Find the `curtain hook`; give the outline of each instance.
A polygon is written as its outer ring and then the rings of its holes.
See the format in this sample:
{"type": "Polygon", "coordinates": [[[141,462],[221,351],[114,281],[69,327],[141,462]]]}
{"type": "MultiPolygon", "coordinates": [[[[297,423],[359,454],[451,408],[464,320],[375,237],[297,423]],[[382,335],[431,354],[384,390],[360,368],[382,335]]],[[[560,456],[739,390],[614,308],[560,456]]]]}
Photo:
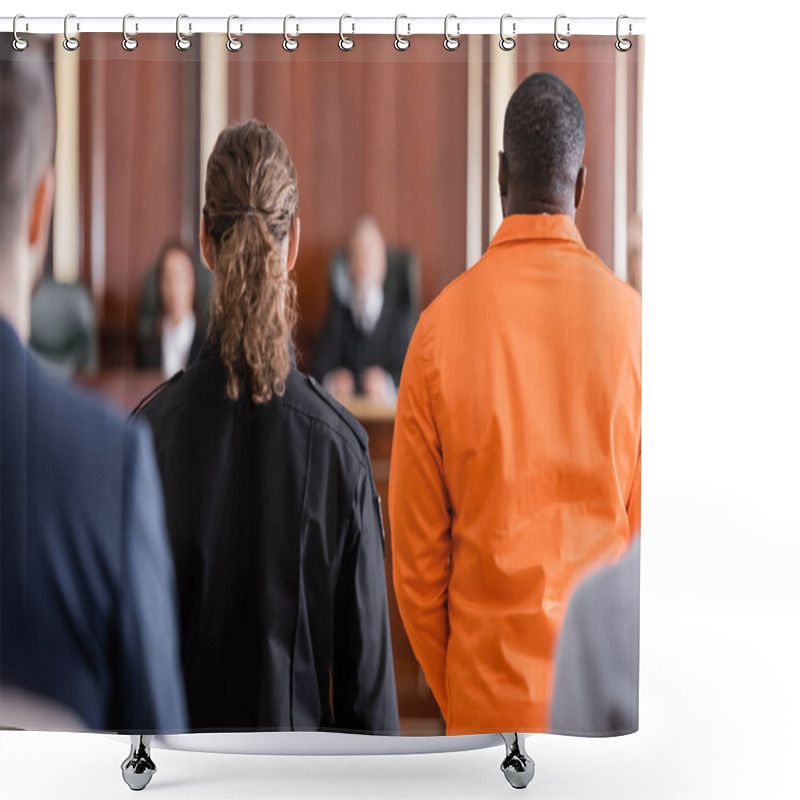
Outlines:
{"type": "MultiPolygon", "coordinates": [[[[17,30],[18,21],[27,18],[23,15],[19,14],[13,17],[12,33],[13,31],[13,40],[12,45],[15,50],[19,52],[23,51],[28,47],[29,41],[20,37],[17,30]]],[[[27,22],[26,24],[26,31],[27,29],[27,22]]]]}
{"type": "MultiPolygon", "coordinates": [[[[345,14],[340,17],[339,26],[339,36],[340,34],[339,46],[341,50],[346,51],[352,50],[355,44],[353,39],[344,35],[343,30],[343,24],[345,19],[353,19],[349,14],[345,14]]],[[[353,22],[352,28],[355,32],[355,25],[353,22]]]]}
{"type": "MultiPolygon", "coordinates": [[[[68,28],[69,20],[77,18],[75,14],[66,14],[64,21],[64,36],[63,47],[70,52],[77,50],[80,43],[76,37],[69,35],[68,28]]],[[[79,23],[76,23],[76,31],[80,31],[79,23]]]]}
{"type": "MultiPolygon", "coordinates": [[[[288,15],[284,18],[283,31],[284,38],[283,47],[287,52],[294,52],[299,47],[299,43],[298,39],[289,35],[288,30],[288,24],[289,20],[295,20],[296,16],[288,15]]],[[[297,25],[297,30],[299,34],[299,25],[297,25]]]]}
{"type": "MultiPolygon", "coordinates": [[[[411,43],[409,39],[400,35],[399,30],[399,21],[402,19],[408,19],[405,14],[400,14],[395,19],[395,38],[394,47],[399,51],[404,51],[408,49],[411,43]]],[[[408,31],[408,35],[410,35],[410,23],[407,23],[408,31]]]]}
{"type": "Polygon", "coordinates": [[[449,14],[445,17],[444,24],[444,38],[443,47],[449,51],[453,51],[459,48],[460,42],[458,38],[460,34],[460,23],[457,18],[457,14],[449,14]],[[448,32],[448,24],[450,19],[456,19],[456,30],[455,37],[448,32]]]}
{"type": "MultiPolygon", "coordinates": [[[[135,50],[138,46],[138,40],[134,37],[129,36],[127,32],[127,22],[131,19],[135,19],[134,15],[130,14],[126,14],[123,18],[122,27],[122,34],[123,36],[121,44],[123,49],[129,52],[135,50]]],[[[134,23],[135,30],[138,32],[138,23],[134,23]]]]}
{"type": "Polygon", "coordinates": [[[516,23],[512,21],[512,36],[506,36],[504,33],[504,24],[506,19],[510,18],[514,15],[508,14],[504,14],[500,20],[500,37],[499,46],[501,50],[508,51],[513,50],[516,44],[515,39],[511,37],[516,34],[516,23]]]}
{"type": "MultiPolygon", "coordinates": [[[[188,14],[179,14],[176,19],[176,48],[181,51],[187,51],[191,45],[191,41],[182,34],[180,29],[181,19],[188,19],[188,14]]],[[[189,25],[189,30],[191,33],[191,22],[189,25]]]]}
{"type": "MultiPolygon", "coordinates": [[[[560,14],[555,17],[554,30],[555,37],[554,44],[555,49],[562,52],[569,48],[570,43],[567,39],[560,36],[558,29],[559,20],[568,18],[565,14],[560,14]]],[[[568,20],[566,28],[566,35],[570,36],[570,23],[568,20]]]]}
{"type": "MultiPolygon", "coordinates": [[[[241,19],[236,15],[232,15],[228,17],[227,26],[227,34],[228,40],[226,44],[227,49],[231,52],[237,52],[242,49],[243,43],[240,39],[233,36],[231,30],[231,24],[233,20],[241,19]]],[[[242,31],[242,27],[240,24],[240,32],[242,31]]]]}
{"type": "MultiPolygon", "coordinates": [[[[623,19],[629,19],[627,15],[621,15],[617,18],[616,29],[616,36],[617,40],[615,44],[616,49],[621,52],[626,52],[630,50],[632,46],[632,42],[626,38],[622,38],[620,34],[620,24],[623,19]]],[[[632,33],[632,27],[630,23],[628,25],[628,33],[632,33]]]]}

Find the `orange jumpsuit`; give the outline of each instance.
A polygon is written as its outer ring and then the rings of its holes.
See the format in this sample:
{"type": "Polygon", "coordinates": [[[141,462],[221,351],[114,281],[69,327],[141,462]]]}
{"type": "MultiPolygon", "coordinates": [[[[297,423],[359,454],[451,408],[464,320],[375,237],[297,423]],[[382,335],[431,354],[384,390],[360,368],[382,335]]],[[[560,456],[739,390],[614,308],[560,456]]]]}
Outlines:
{"type": "Polygon", "coordinates": [[[571,218],[563,215],[513,215],[506,218],[481,261],[450,284],[422,314],[407,352],[399,392],[391,461],[389,501],[395,594],[408,636],[446,721],[448,734],[547,731],[555,645],[571,589],[588,570],[622,555],[638,525],[641,439],[641,303],[639,295],[586,248],[571,218]]]}

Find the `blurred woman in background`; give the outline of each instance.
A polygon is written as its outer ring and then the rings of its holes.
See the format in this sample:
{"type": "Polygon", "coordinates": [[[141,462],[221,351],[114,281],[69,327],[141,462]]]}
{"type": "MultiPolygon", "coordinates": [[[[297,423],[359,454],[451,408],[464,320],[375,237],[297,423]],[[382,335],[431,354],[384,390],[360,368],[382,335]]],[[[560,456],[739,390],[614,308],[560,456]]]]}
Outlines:
{"type": "Polygon", "coordinates": [[[379,499],[373,479],[365,434],[359,423],[316,383],[296,370],[290,340],[296,316],[296,289],[291,273],[299,247],[298,189],[295,168],[282,139],[264,123],[251,121],[223,130],[208,161],[201,235],[203,255],[215,274],[208,341],[198,362],[165,384],[139,411],[152,425],[165,496],[167,522],[176,563],[182,626],[182,655],[192,730],[340,730],[399,733],[385,582],[384,541],[379,499]]]}
{"type": "Polygon", "coordinates": [[[161,369],[166,377],[170,377],[198,359],[206,334],[206,309],[210,284],[210,274],[205,267],[196,267],[189,251],[176,240],[170,240],[163,246],[154,269],[146,280],[141,300],[138,327],[138,365],[148,369],[161,369]]]}

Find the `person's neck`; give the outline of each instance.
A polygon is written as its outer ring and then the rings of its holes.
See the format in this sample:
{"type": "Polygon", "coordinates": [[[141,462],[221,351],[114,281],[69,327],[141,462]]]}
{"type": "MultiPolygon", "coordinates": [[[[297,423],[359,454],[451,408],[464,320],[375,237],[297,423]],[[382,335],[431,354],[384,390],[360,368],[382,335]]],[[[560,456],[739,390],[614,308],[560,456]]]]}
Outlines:
{"type": "Polygon", "coordinates": [[[515,214],[521,214],[534,215],[538,214],[561,215],[566,215],[574,219],[576,209],[573,204],[551,199],[516,197],[511,195],[506,197],[503,203],[503,216],[509,216],[515,214]]]}
{"type": "Polygon", "coordinates": [[[193,314],[193,310],[188,310],[183,314],[179,316],[166,315],[165,320],[169,326],[169,327],[174,328],[178,326],[193,314]]]}

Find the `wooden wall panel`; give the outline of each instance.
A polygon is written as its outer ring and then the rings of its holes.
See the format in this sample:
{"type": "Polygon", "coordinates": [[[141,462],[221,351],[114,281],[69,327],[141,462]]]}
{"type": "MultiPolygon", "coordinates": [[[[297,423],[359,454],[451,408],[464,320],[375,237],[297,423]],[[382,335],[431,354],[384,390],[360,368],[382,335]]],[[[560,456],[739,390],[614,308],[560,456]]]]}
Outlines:
{"type": "Polygon", "coordinates": [[[196,246],[198,209],[190,218],[184,211],[187,204],[197,205],[196,91],[199,53],[178,53],[172,36],[149,36],[135,52],[123,52],[117,35],[94,34],[81,42],[81,123],[82,139],[81,192],[85,230],[82,239],[83,273],[96,299],[101,328],[101,361],[106,365],[132,363],[139,301],[143,281],[165,239],[183,236],[189,246],[196,246]]]}
{"type": "Polygon", "coordinates": [[[374,214],[390,245],[413,248],[420,258],[422,305],[427,305],[439,291],[465,268],[467,64],[465,52],[447,53],[436,38],[415,39],[409,52],[397,53],[391,36],[356,37],[356,48],[343,54],[330,36],[303,36],[297,53],[284,53],[278,37],[266,36],[248,40],[242,51],[229,57],[229,107],[231,123],[255,116],[273,126],[286,141],[298,170],[300,184],[301,244],[297,272],[301,318],[297,340],[302,362],[308,367],[328,305],[328,263],[331,253],[345,243],[359,215],[374,214]]]}

